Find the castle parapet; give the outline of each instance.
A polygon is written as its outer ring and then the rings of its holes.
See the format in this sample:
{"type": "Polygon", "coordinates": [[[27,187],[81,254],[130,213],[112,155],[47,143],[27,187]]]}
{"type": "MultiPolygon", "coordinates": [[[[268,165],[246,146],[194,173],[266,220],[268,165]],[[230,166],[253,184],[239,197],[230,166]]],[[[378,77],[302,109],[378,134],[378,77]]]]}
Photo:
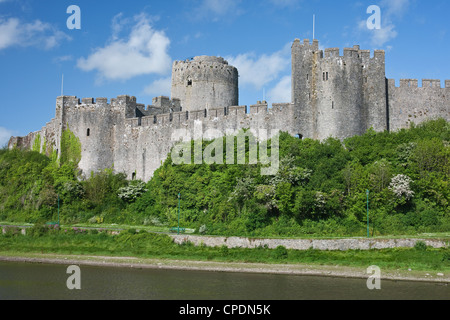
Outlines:
{"type": "Polygon", "coordinates": [[[370,50],[360,50],[360,55],[363,60],[363,61],[367,61],[370,60],[371,56],[371,54],[370,50]]]}
{"type": "Polygon", "coordinates": [[[400,87],[405,88],[405,87],[416,88],[418,87],[418,80],[416,79],[400,79],[400,87]]]}
{"type": "Polygon", "coordinates": [[[75,96],[61,96],[57,98],[57,104],[58,106],[71,107],[77,106],[81,104],[80,99],[75,96]]]}
{"type": "Polygon", "coordinates": [[[422,82],[422,87],[425,88],[429,87],[432,88],[441,88],[441,82],[440,80],[432,79],[423,79],[422,82]]]}
{"type": "Polygon", "coordinates": [[[301,44],[299,39],[295,39],[293,46],[300,46],[300,47],[312,49],[314,51],[318,51],[319,49],[319,41],[315,39],[313,41],[311,45],[310,39],[304,39],[302,44],[301,44]]]}
{"type": "Polygon", "coordinates": [[[245,106],[232,106],[230,107],[229,108],[229,114],[232,115],[241,116],[245,116],[247,112],[247,107],[245,106]]]}
{"type": "Polygon", "coordinates": [[[385,51],[383,50],[374,50],[374,58],[377,59],[385,59],[385,51]]]}
{"type": "Polygon", "coordinates": [[[95,104],[94,99],[95,98],[82,98],[82,104],[89,105],[95,104]]]}
{"type": "Polygon", "coordinates": [[[329,48],[325,49],[325,58],[338,57],[339,57],[340,53],[340,49],[338,48],[329,48]]]}
{"type": "Polygon", "coordinates": [[[440,89],[450,88],[450,80],[445,80],[445,87],[443,88],[441,86],[441,80],[437,79],[424,79],[420,81],[422,81],[421,85],[423,86],[419,87],[419,80],[417,79],[400,79],[400,86],[396,86],[396,82],[395,79],[388,79],[388,85],[393,88],[413,88],[430,89],[440,89]]]}
{"type": "Polygon", "coordinates": [[[95,102],[98,107],[107,107],[108,105],[108,99],[103,97],[101,97],[96,99],[96,102],[95,102]]]}
{"type": "Polygon", "coordinates": [[[267,101],[258,101],[256,105],[251,105],[250,108],[250,114],[256,114],[266,112],[268,111],[268,105],[267,101]]]}
{"type": "Polygon", "coordinates": [[[344,48],[344,58],[359,58],[358,52],[359,51],[353,48],[344,48]]]}

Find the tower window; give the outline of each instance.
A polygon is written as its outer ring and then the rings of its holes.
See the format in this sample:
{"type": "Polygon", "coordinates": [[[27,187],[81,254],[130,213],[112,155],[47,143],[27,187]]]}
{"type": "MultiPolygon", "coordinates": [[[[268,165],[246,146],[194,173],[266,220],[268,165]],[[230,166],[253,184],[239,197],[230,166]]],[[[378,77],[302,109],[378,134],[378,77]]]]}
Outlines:
{"type": "Polygon", "coordinates": [[[207,115],[207,109],[205,109],[204,112],[204,116],[206,119],[207,115]]]}
{"type": "Polygon", "coordinates": [[[326,79],[328,82],[329,77],[328,72],[326,72],[326,79]]]}
{"type": "Polygon", "coordinates": [[[90,129],[88,127],[87,131],[87,135],[89,138],[90,134],[90,129]]]}
{"type": "Polygon", "coordinates": [[[188,79],[187,84],[187,86],[192,86],[193,84],[192,80],[190,79],[188,79]]]}

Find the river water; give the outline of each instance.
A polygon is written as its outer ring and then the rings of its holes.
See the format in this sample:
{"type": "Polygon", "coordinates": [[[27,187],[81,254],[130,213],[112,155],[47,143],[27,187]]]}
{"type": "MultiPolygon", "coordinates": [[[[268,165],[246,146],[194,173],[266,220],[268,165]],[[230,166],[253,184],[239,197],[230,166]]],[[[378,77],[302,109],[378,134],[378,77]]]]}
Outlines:
{"type": "Polygon", "coordinates": [[[0,262],[0,300],[143,300],[401,300],[450,300],[450,285],[430,283],[381,280],[381,290],[368,290],[365,279],[357,279],[305,276],[237,273],[144,269],[80,266],[80,274],[81,290],[68,290],[67,281],[71,274],[66,273],[68,266],[9,262],[0,262]]]}

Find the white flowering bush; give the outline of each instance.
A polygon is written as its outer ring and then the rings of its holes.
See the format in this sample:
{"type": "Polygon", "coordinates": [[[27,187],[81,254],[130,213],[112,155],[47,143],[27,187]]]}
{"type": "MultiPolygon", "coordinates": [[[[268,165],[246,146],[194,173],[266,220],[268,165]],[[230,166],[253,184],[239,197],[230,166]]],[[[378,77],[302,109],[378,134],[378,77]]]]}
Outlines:
{"type": "Polygon", "coordinates": [[[145,188],[146,184],[141,181],[137,181],[139,182],[132,183],[126,187],[120,188],[118,191],[118,197],[127,202],[134,202],[148,190],[145,188]]]}
{"type": "Polygon", "coordinates": [[[392,178],[389,188],[396,196],[396,197],[401,199],[404,198],[408,200],[412,199],[414,197],[414,193],[411,189],[410,184],[414,181],[406,175],[400,174],[392,178]]]}

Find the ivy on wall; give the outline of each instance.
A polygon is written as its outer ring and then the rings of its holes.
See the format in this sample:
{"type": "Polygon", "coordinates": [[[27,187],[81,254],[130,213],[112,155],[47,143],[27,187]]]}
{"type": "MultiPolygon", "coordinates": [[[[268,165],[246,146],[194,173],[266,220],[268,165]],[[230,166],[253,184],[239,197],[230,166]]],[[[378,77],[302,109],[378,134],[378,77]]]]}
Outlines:
{"type": "Polygon", "coordinates": [[[61,138],[61,149],[60,164],[72,163],[75,166],[77,166],[81,159],[81,143],[78,137],[70,130],[67,125],[67,129],[63,131],[61,138]]]}

